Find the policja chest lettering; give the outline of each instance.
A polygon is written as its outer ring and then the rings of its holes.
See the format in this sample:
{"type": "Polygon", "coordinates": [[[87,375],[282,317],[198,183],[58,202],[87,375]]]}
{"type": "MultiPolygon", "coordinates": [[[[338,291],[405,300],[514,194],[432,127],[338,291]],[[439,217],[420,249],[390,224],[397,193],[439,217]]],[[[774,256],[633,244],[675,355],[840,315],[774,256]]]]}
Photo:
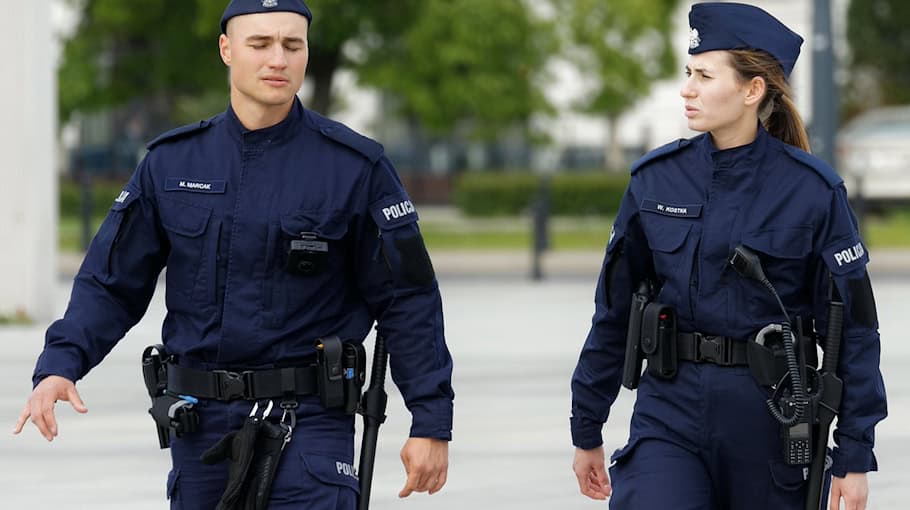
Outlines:
{"type": "Polygon", "coordinates": [[[410,200],[405,200],[398,203],[382,209],[382,212],[388,222],[394,219],[398,219],[415,212],[415,208],[410,200]]]}
{"type": "Polygon", "coordinates": [[[834,253],[834,257],[835,261],[839,267],[843,267],[844,264],[849,264],[858,260],[862,259],[865,254],[864,248],[861,242],[850,248],[834,253]]]}

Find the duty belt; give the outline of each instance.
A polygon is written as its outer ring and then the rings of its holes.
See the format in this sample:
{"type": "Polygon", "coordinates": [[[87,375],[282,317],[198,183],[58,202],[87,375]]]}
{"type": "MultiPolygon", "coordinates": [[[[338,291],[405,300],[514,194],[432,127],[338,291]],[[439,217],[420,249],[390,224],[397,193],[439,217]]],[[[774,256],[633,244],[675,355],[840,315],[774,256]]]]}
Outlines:
{"type": "Polygon", "coordinates": [[[292,395],[308,395],[317,393],[317,366],[311,365],[306,367],[257,370],[250,370],[238,372],[223,370],[208,371],[182,367],[172,364],[167,368],[167,388],[169,392],[182,395],[226,401],[239,399],[252,400],[280,398],[292,395]]]}
{"type": "Polygon", "coordinates": [[[704,335],[698,332],[689,333],[679,332],[677,336],[677,354],[679,360],[698,362],[708,362],[723,366],[748,365],[746,342],[723,336],[704,335]]]}

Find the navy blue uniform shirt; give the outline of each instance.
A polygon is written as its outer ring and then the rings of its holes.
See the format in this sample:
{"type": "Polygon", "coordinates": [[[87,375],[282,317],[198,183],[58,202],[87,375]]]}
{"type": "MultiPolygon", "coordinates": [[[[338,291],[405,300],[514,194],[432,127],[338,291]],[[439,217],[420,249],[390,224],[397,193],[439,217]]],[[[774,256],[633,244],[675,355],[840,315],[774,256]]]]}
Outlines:
{"type": "Polygon", "coordinates": [[[647,275],[655,275],[662,284],[656,301],[676,307],[679,330],[726,336],[745,341],[767,324],[785,320],[773,296],[760,285],[739,275],[728,263],[734,248],[741,243],[759,253],[765,273],[778,292],[791,317],[814,318],[820,334],[826,331],[829,272],[845,304],[844,336],[838,372],[845,384],[835,437],[834,474],[875,470],[874,425],[886,416],[885,389],[879,369],[880,347],[877,321],[866,269],[868,258],[841,179],[824,162],[773,137],[760,126],[757,137],[750,145],[717,151],[709,134],[675,142],[651,152],[633,166],[633,174],[614,225],[596,292],[593,322],[572,380],[573,397],[571,427],[575,446],[587,449],[602,445],[601,430],[620,386],[631,297],[637,283],[647,275]]]}
{"type": "Polygon", "coordinates": [[[304,108],[296,100],[287,118],[275,126],[248,132],[231,109],[211,119],[164,134],[156,140],[113,206],[91,245],[76,279],[65,316],[51,325],[34,374],[34,383],[51,374],[77,381],[99,362],[143,315],[152,297],[160,271],[166,266],[166,314],[162,334],[168,352],[176,355],[181,365],[207,369],[250,369],[290,365],[313,355],[315,339],[331,335],[362,342],[376,320],[390,355],[391,374],[413,416],[411,436],[450,439],[452,424],[451,358],[444,341],[442,307],[436,279],[417,226],[418,215],[380,144],[304,108]],[[293,274],[285,270],[291,241],[302,241],[317,253],[309,275],[293,274]]]}

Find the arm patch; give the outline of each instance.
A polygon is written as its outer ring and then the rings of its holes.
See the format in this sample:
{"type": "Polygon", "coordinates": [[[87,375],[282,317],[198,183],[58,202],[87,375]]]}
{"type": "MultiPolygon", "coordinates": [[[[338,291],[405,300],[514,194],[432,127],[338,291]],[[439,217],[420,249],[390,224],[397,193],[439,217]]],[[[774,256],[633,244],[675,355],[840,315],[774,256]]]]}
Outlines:
{"type": "Polygon", "coordinates": [[[422,237],[419,233],[413,236],[397,238],[394,239],[394,246],[398,250],[401,261],[401,268],[402,278],[407,282],[413,285],[422,287],[431,284],[436,276],[422,237]]]}
{"type": "Polygon", "coordinates": [[[872,329],[876,328],[878,323],[876,307],[871,282],[869,278],[868,272],[864,272],[862,278],[848,279],[848,288],[850,295],[850,314],[852,319],[861,325],[872,329]]]}

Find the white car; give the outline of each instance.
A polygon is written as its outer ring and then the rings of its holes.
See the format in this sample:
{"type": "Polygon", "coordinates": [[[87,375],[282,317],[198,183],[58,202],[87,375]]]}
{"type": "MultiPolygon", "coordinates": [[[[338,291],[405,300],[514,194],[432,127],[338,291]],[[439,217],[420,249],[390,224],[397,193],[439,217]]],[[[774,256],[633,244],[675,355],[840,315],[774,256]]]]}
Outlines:
{"type": "Polygon", "coordinates": [[[904,106],[872,109],[854,119],[840,130],[837,139],[837,151],[839,164],[838,173],[843,177],[850,197],[854,200],[861,194],[864,199],[873,202],[887,202],[910,201],[910,105],[904,106]]]}

